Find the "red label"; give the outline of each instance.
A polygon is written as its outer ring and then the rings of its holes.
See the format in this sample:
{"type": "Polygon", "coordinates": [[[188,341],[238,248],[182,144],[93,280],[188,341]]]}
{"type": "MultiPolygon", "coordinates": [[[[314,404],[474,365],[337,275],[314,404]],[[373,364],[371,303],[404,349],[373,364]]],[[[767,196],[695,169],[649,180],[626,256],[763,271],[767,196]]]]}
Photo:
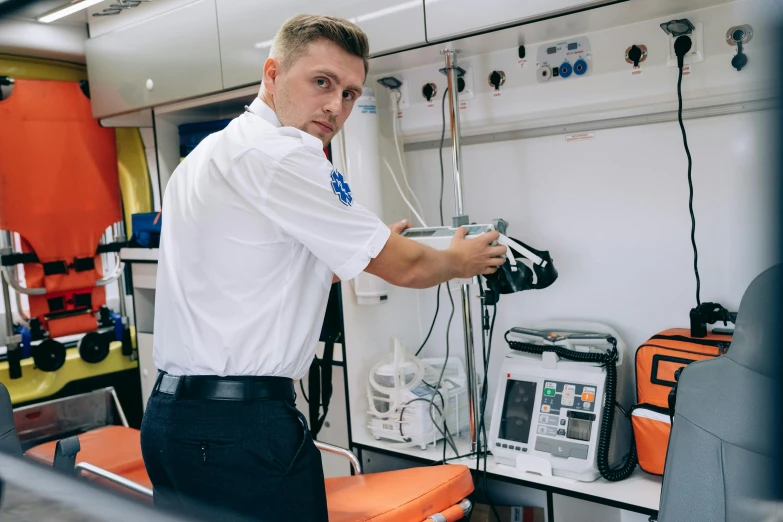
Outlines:
{"type": "Polygon", "coordinates": [[[686,76],[691,74],[690,68],[689,66],[685,66],[683,69],[683,76],[686,76]]]}
{"type": "Polygon", "coordinates": [[[434,107],[434,104],[432,102],[428,102],[427,105],[428,108],[430,108],[434,107]]]}
{"type": "Polygon", "coordinates": [[[522,60],[518,60],[518,62],[520,66],[520,68],[524,68],[525,64],[527,63],[527,59],[520,59],[522,60]]]}
{"type": "Polygon", "coordinates": [[[403,113],[402,111],[398,111],[397,114],[397,118],[400,119],[403,117],[403,113]]]}
{"type": "Polygon", "coordinates": [[[640,66],[635,66],[632,71],[632,75],[635,76],[642,74],[642,70],[640,66]]]}
{"type": "Polygon", "coordinates": [[[497,90],[493,93],[493,97],[497,97],[501,96],[501,95],[500,91],[497,91],[497,90]]]}
{"type": "Polygon", "coordinates": [[[465,110],[463,109],[467,109],[467,102],[465,101],[461,101],[460,104],[460,109],[465,110]]]}

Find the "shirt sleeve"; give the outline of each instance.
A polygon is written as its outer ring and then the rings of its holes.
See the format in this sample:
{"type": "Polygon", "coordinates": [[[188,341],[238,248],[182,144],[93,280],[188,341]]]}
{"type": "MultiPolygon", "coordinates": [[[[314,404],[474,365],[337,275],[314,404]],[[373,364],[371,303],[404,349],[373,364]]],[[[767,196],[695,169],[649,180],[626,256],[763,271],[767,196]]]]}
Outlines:
{"type": "Polygon", "coordinates": [[[257,209],[287,233],[301,243],[343,280],[353,279],[366,268],[370,261],[380,253],[390,236],[390,230],[377,216],[354,201],[347,182],[331,165],[325,157],[320,157],[302,146],[286,154],[277,164],[269,165],[270,158],[254,148],[237,159],[233,173],[249,200],[257,202],[257,209]]]}

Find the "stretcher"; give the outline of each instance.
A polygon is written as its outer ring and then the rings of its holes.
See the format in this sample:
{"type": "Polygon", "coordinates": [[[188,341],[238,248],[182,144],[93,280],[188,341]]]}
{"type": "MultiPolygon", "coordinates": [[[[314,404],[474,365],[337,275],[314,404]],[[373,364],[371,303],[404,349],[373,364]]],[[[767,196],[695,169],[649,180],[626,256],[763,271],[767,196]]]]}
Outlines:
{"type": "MultiPolygon", "coordinates": [[[[29,366],[21,363],[31,358],[34,372],[57,373],[66,363],[77,366],[67,346],[76,346],[80,360],[92,366],[90,374],[103,374],[126,369],[123,360],[113,356],[112,343],[120,343],[122,355],[129,359],[133,357],[132,339],[122,298],[118,314],[106,306],[106,286],[117,282],[122,290],[123,265],[117,252],[125,243],[116,137],[113,129],[103,128],[92,118],[86,82],[0,78],[0,83],[8,87],[0,98],[0,201],[0,267],[5,310],[11,310],[9,286],[15,290],[19,320],[15,324],[10,313],[6,315],[6,359],[8,383],[22,378],[29,366]],[[24,306],[22,295],[27,297],[28,307],[24,306]]],[[[39,400],[60,390],[35,385],[47,380],[29,377],[24,390],[37,388],[39,400]]],[[[14,403],[24,402],[16,397],[19,386],[11,386],[14,403]]],[[[62,378],[51,378],[60,386],[64,384],[62,378]]],[[[74,374],[85,373],[71,368],[66,373],[74,374]]]]}
{"type": "MultiPolygon", "coordinates": [[[[343,456],[350,461],[354,475],[326,479],[325,484],[330,522],[409,522],[413,521],[446,522],[461,520],[470,512],[473,504],[466,498],[473,492],[474,486],[469,467],[462,465],[445,465],[421,467],[378,473],[364,474],[359,459],[348,450],[320,442],[315,443],[320,450],[343,456]]],[[[39,444],[27,442],[25,456],[43,464],[72,472],[86,479],[151,503],[153,495],[152,486],[147,475],[142,456],[139,431],[122,424],[101,426],[63,439],[53,439],[39,444]]],[[[86,404],[114,405],[120,413],[122,408],[113,398],[111,388],[80,397],[63,399],[61,401],[87,401],[79,408],[70,409],[84,412],[80,422],[83,427],[88,420],[86,411],[95,411],[86,404]]],[[[14,411],[18,423],[23,422],[27,411],[23,408],[14,411]]],[[[59,401],[51,401],[55,406],[59,401]]]]}

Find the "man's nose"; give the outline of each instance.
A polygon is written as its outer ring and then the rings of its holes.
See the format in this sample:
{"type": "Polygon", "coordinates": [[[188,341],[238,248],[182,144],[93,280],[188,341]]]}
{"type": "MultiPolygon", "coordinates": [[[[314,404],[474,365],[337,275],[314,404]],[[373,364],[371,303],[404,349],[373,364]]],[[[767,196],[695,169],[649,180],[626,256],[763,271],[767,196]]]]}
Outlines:
{"type": "Polygon", "coordinates": [[[330,96],[329,97],[324,107],[325,112],[335,117],[339,116],[342,110],[342,91],[330,96]]]}

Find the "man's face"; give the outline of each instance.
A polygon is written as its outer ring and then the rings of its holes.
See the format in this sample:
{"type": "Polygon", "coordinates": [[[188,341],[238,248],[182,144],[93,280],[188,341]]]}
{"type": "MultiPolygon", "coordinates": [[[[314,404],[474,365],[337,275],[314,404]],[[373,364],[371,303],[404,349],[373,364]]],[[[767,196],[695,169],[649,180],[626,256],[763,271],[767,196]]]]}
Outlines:
{"type": "Polygon", "coordinates": [[[269,59],[265,65],[264,78],[265,89],[273,95],[275,108],[278,118],[283,125],[297,128],[320,139],[325,147],[341,128],[350,114],[356,99],[360,96],[365,77],[364,66],[361,58],[348,53],[336,44],[324,39],[320,39],[310,43],[306,52],[287,68],[283,67],[275,60],[269,59]]]}

